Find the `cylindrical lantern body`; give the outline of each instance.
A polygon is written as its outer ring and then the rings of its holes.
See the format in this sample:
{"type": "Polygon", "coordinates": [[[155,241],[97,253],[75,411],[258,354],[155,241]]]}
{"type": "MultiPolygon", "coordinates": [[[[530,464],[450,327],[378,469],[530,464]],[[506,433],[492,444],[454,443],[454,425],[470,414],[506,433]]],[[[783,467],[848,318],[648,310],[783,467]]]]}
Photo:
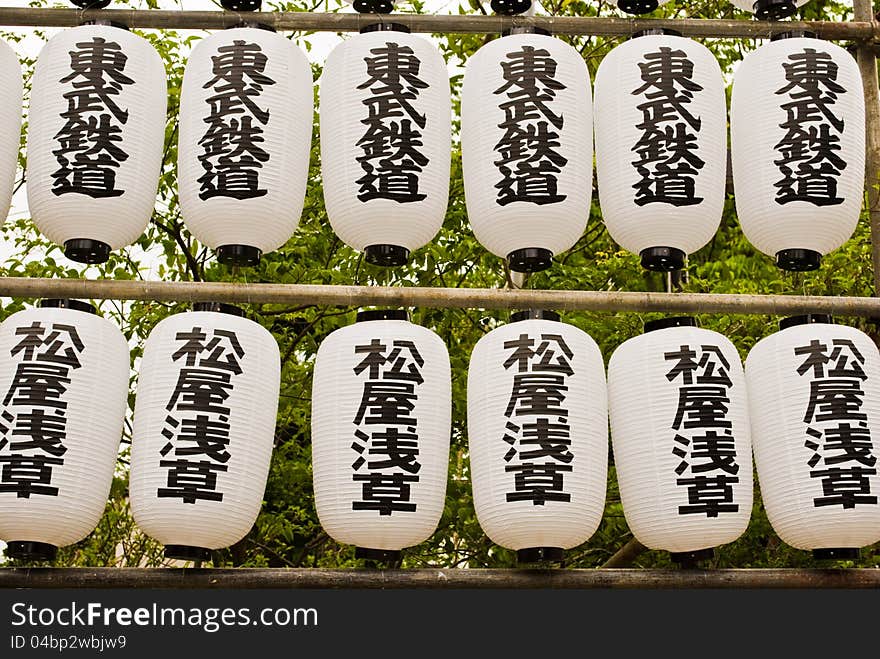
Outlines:
{"type": "Polygon", "coordinates": [[[315,501],[320,524],[334,540],[366,550],[395,552],[426,540],[435,531],[444,507],[451,426],[451,375],[448,353],[442,340],[428,329],[392,315],[391,319],[363,320],[337,330],[322,341],[315,362],[312,393],[312,452],[315,501]]]}
{"type": "Polygon", "coordinates": [[[4,92],[0,97],[0,225],[6,220],[10,208],[17,169],[22,119],[23,81],[21,64],[14,50],[4,41],[0,41],[0,88],[4,92]]]}
{"type": "Polygon", "coordinates": [[[596,74],[594,113],[597,179],[602,216],[611,237],[625,249],[642,256],[642,265],[652,270],[671,270],[683,268],[685,256],[707,244],[719,227],[724,206],[727,151],[726,101],[721,70],[714,55],[702,44],[684,37],[652,34],[634,38],[614,48],[603,59],[596,74]]]}
{"type": "Polygon", "coordinates": [[[750,351],[745,361],[756,468],[763,503],[773,529],[785,543],[802,550],[856,549],[880,541],[880,478],[877,466],[878,447],[875,432],[880,413],[880,353],[869,336],[853,327],[822,322],[789,326],[762,339],[750,351]]]}
{"type": "Polygon", "coordinates": [[[793,15],[798,8],[806,4],[810,0],[732,0],[730,2],[740,10],[755,14],[757,18],[764,20],[779,20],[793,15]]]}
{"type": "Polygon", "coordinates": [[[52,558],[55,548],[79,542],[94,530],[105,510],[113,478],[127,405],[130,371],[129,348],[119,327],[93,313],[91,306],[77,301],[63,301],[65,306],[30,309],[13,313],[0,326],[0,389],[2,396],[0,410],[0,536],[14,553],[52,558]]]}
{"type": "Polygon", "coordinates": [[[263,253],[274,251],[286,243],[298,226],[303,206],[310,158],[313,112],[312,72],[305,54],[288,38],[264,29],[244,27],[218,31],[197,43],[188,59],[181,91],[178,163],[178,178],[181,213],[188,228],[199,241],[216,250],[219,261],[234,264],[256,264],[263,253]]]}
{"type": "Polygon", "coordinates": [[[104,262],[111,251],[135,242],[146,229],[154,207],[163,153],[167,95],[165,70],[161,58],[148,41],[124,29],[103,25],[84,25],[59,32],[48,41],[39,54],[34,72],[28,120],[27,163],[27,193],[29,209],[36,227],[52,242],[63,245],[69,258],[83,262],[104,262]]]}
{"type": "Polygon", "coordinates": [[[447,207],[451,151],[451,108],[449,79],[445,62],[439,50],[423,37],[400,31],[375,31],[356,34],[334,48],[326,59],[320,83],[320,143],[324,198],[329,221],[337,235],[352,248],[363,251],[368,262],[383,265],[405,264],[410,252],[429,243],[441,228],[447,207]]]}
{"type": "Polygon", "coordinates": [[[461,104],[462,119],[461,134],[463,172],[467,212],[476,238],[490,252],[508,260],[511,268],[518,271],[537,271],[551,266],[553,256],[571,248],[584,232],[590,212],[593,150],[592,145],[592,98],[589,73],[582,56],[567,43],[547,35],[528,33],[510,35],[489,42],[468,59],[464,77],[461,104]]]}
{"type": "Polygon", "coordinates": [[[138,380],[133,423],[130,487],[131,507],[136,523],[145,533],[166,545],[166,555],[177,558],[198,557],[207,550],[230,546],[246,535],[259,514],[272,454],[280,381],[280,356],[274,337],[259,324],[241,316],[213,311],[189,311],[165,318],[156,325],[145,342],[138,380]]]}
{"type": "Polygon", "coordinates": [[[494,543],[517,551],[541,548],[570,549],[588,540],[597,529],[604,511],[608,457],[608,424],[605,370],[601,353],[593,338],[574,326],[553,319],[531,318],[496,328],[477,341],[469,361],[467,396],[467,421],[471,476],[476,514],[482,528],[494,543]]]}
{"type": "Polygon", "coordinates": [[[692,326],[671,326],[651,331],[623,342],[612,354],[608,368],[609,405],[612,447],[623,511],[634,536],[647,547],[677,553],[697,552],[736,540],[747,529],[753,502],[752,456],[747,394],[740,356],[731,342],[719,333],[692,326]]]}
{"type": "Polygon", "coordinates": [[[770,42],[747,55],[735,72],[732,91],[730,120],[732,164],[736,207],[741,227],[748,240],[760,251],[775,257],[779,267],[788,270],[808,270],[818,268],[821,257],[846,242],[856,227],[863,201],[865,144],[865,113],[862,82],[855,59],[841,47],[819,39],[795,37],[770,42]]]}

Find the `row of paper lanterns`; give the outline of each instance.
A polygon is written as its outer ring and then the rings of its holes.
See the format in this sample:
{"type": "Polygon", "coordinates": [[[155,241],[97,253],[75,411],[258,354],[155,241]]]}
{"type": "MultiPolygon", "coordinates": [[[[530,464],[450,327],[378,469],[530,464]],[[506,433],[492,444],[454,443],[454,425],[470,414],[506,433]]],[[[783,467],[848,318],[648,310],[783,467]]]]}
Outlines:
{"type": "MultiPolygon", "coordinates": [[[[651,270],[678,269],[719,230],[724,204],[727,155],[726,101],[721,70],[712,53],[697,41],[669,34],[646,34],[626,41],[606,55],[597,72],[594,95],[585,61],[575,49],[553,36],[531,32],[505,35],[480,48],[467,63],[461,100],[464,189],[469,220],[478,242],[519,271],[543,270],[581,238],[590,215],[594,149],[601,211],[610,236],[651,270]]],[[[27,153],[28,206],[36,227],[72,259],[93,264],[140,238],[153,212],[163,153],[167,93],[162,60],[148,42],[121,28],[103,24],[74,27],[52,36],[37,59],[30,102],[27,153]]],[[[312,129],[312,75],[304,52],[280,34],[251,26],[220,31],[198,42],[189,58],[181,90],[178,153],[179,204],[186,227],[224,263],[253,265],[293,237],[304,205],[312,129]]],[[[341,239],[377,265],[400,265],[437,235],[446,214],[449,190],[451,118],[449,77],[443,57],[431,43],[392,22],[370,26],[338,45],[327,58],[320,87],[320,146],[324,197],[330,224],[341,239]]],[[[796,35],[770,42],[748,55],[735,72],[730,111],[732,166],[738,217],[747,239],[787,270],[819,268],[821,257],[847,241],[857,225],[863,194],[865,131],[862,86],[855,60],[839,45],[796,35]]],[[[18,146],[21,76],[18,60],[9,48],[3,48],[0,74],[6,93],[0,101],[0,186],[8,209],[18,146]]]]}
{"type": "MultiPolygon", "coordinates": [[[[880,480],[873,432],[880,416],[880,352],[867,334],[820,315],[787,318],[749,351],[744,367],[735,346],[722,334],[697,327],[691,317],[671,317],[645,324],[645,332],[622,343],[611,355],[606,371],[599,348],[588,334],[547,311],[520,312],[482,337],[473,350],[467,375],[467,439],[475,512],[484,531],[495,544],[518,552],[519,561],[555,560],[592,537],[605,511],[610,441],[625,520],[637,539],[649,548],[668,551],[684,563],[739,537],[749,524],[753,505],[753,456],[768,519],[783,542],[821,557],[851,557],[880,539],[880,480]]],[[[158,322],[146,341],[136,383],[128,494],[134,519],[142,531],[164,545],[167,557],[200,560],[248,534],[261,508],[273,447],[280,379],[280,352],[271,334],[231,305],[203,304],[158,322]]],[[[319,346],[312,381],[311,440],[316,515],[327,534],[365,558],[387,559],[435,534],[445,504],[451,429],[451,367],[445,344],[433,331],[409,321],[405,310],[360,311],[357,322],[332,332],[319,346]]],[[[0,534],[10,557],[46,559],[92,532],[103,514],[115,468],[129,387],[129,350],[120,329],[80,301],[46,299],[39,307],[14,313],[0,325],[0,534]]]]}

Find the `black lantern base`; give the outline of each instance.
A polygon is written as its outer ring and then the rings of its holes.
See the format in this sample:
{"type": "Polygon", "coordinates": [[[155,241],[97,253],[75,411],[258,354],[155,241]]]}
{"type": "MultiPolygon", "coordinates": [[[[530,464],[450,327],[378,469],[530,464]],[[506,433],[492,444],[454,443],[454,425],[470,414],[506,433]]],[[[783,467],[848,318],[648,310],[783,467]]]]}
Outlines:
{"type": "Polygon", "coordinates": [[[670,556],[673,562],[677,563],[681,568],[694,568],[698,566],[698,563],[714,558],[714,548],[708,548],[704,549],[685,552],[671,552],[670,556]]]}
{"type": "Polygon", "coordinates": [[[392,0],[355,0],[352,4],[355,10],[360,13],[380,13],[384,14],[391,13],[394,8],[394,4],[392,0]]]}
{"type": "Polygon", "coordinates": [[[249,12],[258,10],[261,6],[261,0],[221,0],[220,3],[223,9],[236,12],[249,12]]]}
{"type": "Polygon", "coordinates": [[[642,267],[648,270],[666,272],[680,270],[684,267],[686,255],[684,251],[672,247],[658,246],[641,250],[640,254],[642,267]]]}
{"type": "Polygon", "coordinates": [[[222,245],[217,248],[216,253],[218,261],[222,264],[230,266],[255,266],[259,264],[263,252],[258,248],[246,245],[230,244],[232,245],[222,245]]]}
{"type": "Polygon", "coordinates": [[[797,8],[795,4],[792,0],[757,0],[753,6],[756,18],[763,20],[780,20],[791,16],[796,12],[797,8]]]}
{"type": "Polygon", "coordinates": [[[818,269],[821,263],[821,254],[815,251],[806,249],[788,249],[777,252],[776,257],[776,266],[784,270],[791,271],[810,271],[818,269]]]}
{"type": "Polygon", "coordinates": [[[111,4],[112,0],[71,0],[72,4],[82,9],[101,9],[105,8],[111,4]]]}
{"type": "Polygon", "coordinates": [[[218,302],[208,301],[210,302],[197,302],[192,305],[192,311],[204,311],[228,314],[240,317],[244,317],[244,310],[237,306],[231,304],[218,302]]]}
{"type": "Polygon", "coordinates": [[[212,553],[210,549],[201,547],[182,545],[165,545],[164,554],[166,558],[190,561],[210,561],[212,557],[212,553]]]}
{"type": "Polygon", "coordinates": [[[388,267],[405,265],[409,258],[410,251],[406,248],[401,246],[385,244],[368,245],[364,250],[365,261],[373,265],[388,267]]]}
{"type": "Polygon", "coordinates": [[[814,560],[859,560],[861,551],[857,548],[820,548],[811,550],[814,560]]]}
{"type": "Polygon", "coordinates": [[[524,563],[549,562],[560,563],[564,558],[564,549],[556,547],[533,547],[521,549],[517,551],[517,563],[524,563]]]}
{"type": "Polygon", "coordinates": [[[54,561],[57,554],[57,546],[46,543],[27,541],[10,541],[7,545],[5,552],[8,558],[27,561],[54,561]]]}
{"type": "Polygon", "coordinates": [[[496,14],[510,16],[520,14],[530,9],[532,4],[531,0],[491,0],[490,4],[491,8],[496,14]]]}
{"type": "Polygon", "coordinates": [[[549,250],[542,248],[526,248],[511,252],[507,257],[510,269],[516,272],[528,273],[542,271],[552,266],[552,262],[553,253],[549,250]]]}
{"type": "Polygon", "coordinates": [[[401,550],[389,550],[355,547],[355,558],[383,562],[389,562],[398,561],[401,556],[401,550]]]}
{"type": "Polygon", "coordinates": [[[107,261],[111,252],[111,247],[107,244],[100,241],[88,239],[72,239],[64,242],[64,253],[66,257],[74,261],[82,263],[91,264],[103,263],[107,261]]]}
{"type": "Polygon", "coordinates": [[[630,14],[640,15],[652,12],[658,8],[659,4],[658,0],[619,0],[618,7],[623,11],[630,14]]]}

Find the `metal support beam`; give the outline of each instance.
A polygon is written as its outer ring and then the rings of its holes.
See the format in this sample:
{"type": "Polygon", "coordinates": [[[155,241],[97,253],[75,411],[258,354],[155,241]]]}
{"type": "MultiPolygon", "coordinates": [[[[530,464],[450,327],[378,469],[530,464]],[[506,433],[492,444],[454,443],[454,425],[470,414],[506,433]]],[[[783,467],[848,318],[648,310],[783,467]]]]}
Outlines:
{"type": "Polygon", "coordinates": [[[824,569],[716,569],[712,570],[594,569],[413,569],[387,570],[295,568],[287,569],[240,568],[222,569],[146,568],[0,568],[0,588],[93,588],[108,589],[129,588],[202,589],[459,589],[609,589],[665,589],[688,588],[736,589],[757,588],[786,589],[880,589],[880,568],[824,569]]]}

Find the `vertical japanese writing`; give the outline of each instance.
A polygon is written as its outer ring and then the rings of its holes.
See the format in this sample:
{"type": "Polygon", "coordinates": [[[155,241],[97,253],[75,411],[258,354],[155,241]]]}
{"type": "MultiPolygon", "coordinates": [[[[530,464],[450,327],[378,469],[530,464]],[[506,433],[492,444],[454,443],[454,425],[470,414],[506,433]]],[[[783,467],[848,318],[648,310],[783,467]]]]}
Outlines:
{"type": "Polygon", "coordinates": [[[570,502],[571,494],[565,491],[564,474],[572,471],[571,430],[566,402],[568,387],[567,378],[575,374],[571,364],[574,354],[560,334],[542,333],[539,339],[523,332],[518,338],[504,342],[504,349],[510,351],[502,366],[514,372],[511,392],[505,412],[506,421],[503,441],[510,446],[504,457],[506,463],[505,472],[511,474],[512,489],[506,493],[506,501],[530,501],[534,505],[545,505],[547,501],[570,502]]]}
{"type": "Polygon", "coordinates": [[[74,326],[55,322],[48,328],[40,321],[33,321],[30,325],[17,327],[14,334],[21,339],[10,351],[10,356],[17,361],[15,374],[2,402],[3,410],[0,414],[0,493],[14,492],[18,498],[28,498],[32,495],[57,496],[59,489],[51,484],[54,468],[63,465],[66,448],[68,404],[64,397],[71,383],[71,372],[81,367],[79,356],[86,349],[74,326]]]}
{"type": "Polygon", "coordinates": [[[695,177],[705,164],[697,154],[697,137],[701,128],[701,119],[693,115],[688,106],[703,88],[693,80],[694,65],[685,52],[664,46],[655,52],[644,53],[643,60],[638,63],[643,84],[630,93],[643,99],[636,107],[642,114],[642,121],[635,126],[641,133],[632,150],[639,159],[631,162],[640,177],[634,186],[636,205],[643,206],[650,203],[664,203],[678,207],[698,204],[704,199],[695,195],[695,177]]]}
{"type": "Polygon", "coordinates": [[[810,377],[810,394],[803,420],[807,427],[805,446],[812,452],[806,464],[811,468],[810,475],[821,483],[822,495],[813,498],[814,507],[835,506],[851,509],[860,504],[878,504],[878,497],[871,493],[870,476],[877,475],[876,459],[866,413],[862,409],[864,393],[863,384],[868,378],[863,369],[864,358],[854,343],[847,339],[835,339],[824,341],[813,339],[807,344],[794,348],[794,354],[804,358],[797,370],[798,375],[810,377]]]}
{"type": "Polygon", "coordinates": [[[498,191],[496,203],[502,207],[517,200],[541,205],[562,202],[567,196],[559,193],[557,176],[568,162],[559,152],[560,135],[564,122],[563,114],[555,112],[552,105],[558,91],[566,89],[565,85],[556,79],[557,63],[547,50],[524,45],[517,51],[506,53],[506,60],[501,62],[504,84],[492,93],[507,97],[498,107],[505,113],[504,121],[497,126],[505,132],[494,148],[500,158],[494,162],[502,178],[495,186],[498,191]]]}
{"type": "Polygon", "coordinates": [[[174,362],[182,361],[175,388],[166,406],[167,415],[161,435],[167,440],[161,449],[160,467],[167,470],[165,487],[158,488],[157,496],[161,498],[179,498],[184,503],[194,504],[199,500],[222,501],[223,493],[218,488],[218,475],[228,470],[230,433],[230,409],[226,404],[234,389],[234,377],[242,373],[240,361],[246,354],[234,331],[215,329],[209,333],[196,325],[188,331],[178,332],[174,338],[181,344],[171,357],[174,362]]]}
{"type": "Polygon", "coordinates": [[[118,44],[100,37],[93,37],[90,41],[76,43],[76,50],[70,51],[70,72],[58,82],[71,84],[62,96],[67,102],[67,109],[59,115],[66,121],[55,137],[57,148],[53,152],[59,167],[53,174],[52,192],[56,195],[71,193],[85,194],[93,198],[117,197],[125,193],[116,187],[116,170],[129,156],[119,144],[122,140],[122,126],[128,122],[128,110],[120,107],[115,99],[125,85],[131,85],[135,82],[123,73],[128,59],[118,44]]]}
{"type": "Polygon", "coordinates": [[[422,152],[422,131],[426,128],[427,117],[414,107],[422,89],[429,87],[419,76],[421,61],[410,47],[387,41],[383,47],[371,49],[371,56],[364,57],[367,79],[356,88],[371,92],[362,102],[367,108],[367,116],[360,121],[367,128],[357,145],[364,153],[356,158],[365,174],[355,182],[360,186],[358,199],[363,202],[375,199],[387,199],[402,203],[421,201],[427,196],[419,191],[419,175],[430,160],[422,152]]]}
{"type": "Polygon", "coordinates": [[[418,461],[419,450],[418,419],[414,413],[418,397],[417,389],[424,381],[420,371],[425,363],[414,342],[398,339],[386,342],[375,338],[368,343],[355,346],[354,353],[364,357],[352,371],[364,379],[361,402],[353,420],[355,441],[350,445],[356,456],[352,465],[354,482],[361,483],[361,499],[352,502],[352,510],[375,510],[383,517],[396,512],[415,512],[418,504],[411,501],[411,485],[418,482],[421,465],[418,461]]]}
{"type": "Polygon", "coordinates": [[[788,61],[782,63],[787,84],[775,92],[779,95],[786,95],[787,99],[780,107],[786,112],[786,120],[779,125],[786,133],[774,147],[780,157],[774,161],[782,177],[773,184],[776,189],[776,201],[779,205],[802,200],[818,206],[843,204],[844,199],[838,195],[837,186],[838,178],[847,165],[837,152],[841,151],[840,140],[844,127],[844,120],[834,114],[832,107],[840,94],[846,93],[846,89],[837,83],[838,67],[829,53],[805,47],[802,52],[789,54],[788,61]]]}
{"type": "Polygon", "coordinates": [[[205,100],[211,111],[204,121],[208,126],[198,144],[204,149],[199,159],[205,173],[198,179],[201,186],[199,196],[203,200],[218,196],[245,199],[267,195],[267,190],[260,187],[259,171],[271,156],[262,147],[264,129],[270,118],[269,110],[260,107],[257,102],[264,88],[276,82],[264,74],[268,59],[258,43],[248,43],[243,40],[234,40],[232,44],[220,46],[213,58],[213,78],[202,86],[214,92],[205,100]]]}
{"type": "Polygon", "coordinates": [[[729,392],[732,382],[729,376],[730,364],[716,345],[692,346],[685,344],[675,351],[664,353],[665,360],[675,363],[665,376],[671,383],[679,379],[678,404],[671,427],[675,432],[672,453],[681,460],[674,470],[677,476],[676,484],[687,489],[687,504],[678,506],[678,514],[703,514],[707,517],[717,517],[722,513],[736,513],[740,505],[734,501],[734,485],[739,482],[737,456],[731,421],[727,417],[730,403],[729,392]]]}

